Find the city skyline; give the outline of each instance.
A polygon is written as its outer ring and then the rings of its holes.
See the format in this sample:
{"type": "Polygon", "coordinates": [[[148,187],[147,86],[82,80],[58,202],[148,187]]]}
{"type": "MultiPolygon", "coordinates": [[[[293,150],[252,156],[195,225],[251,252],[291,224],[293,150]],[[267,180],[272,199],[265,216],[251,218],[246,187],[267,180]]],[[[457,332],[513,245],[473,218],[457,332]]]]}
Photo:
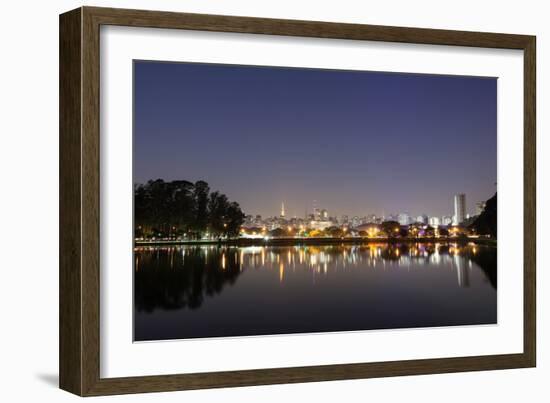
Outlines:
{"type": "MultiPolygon", "coordinates": [[[[355,217],[366,217],[370,216],[385,217],[387,218],[401,214],[408,214],[413,218],[425,215],[427,218],[438,217],[436,218],[447,217],[454,218],[457,213],[452,211],[456,208],[456,198],[461,195],[466,196],[465,194],[461,193],[452,195],[452,202],[447,213],[440,215],[432,214],[428,211],[416,212],[406,209],[402,211],[396,211],[382,212],[380,215],[375,212],[371,212],[364,214],[355,214],[352,212],[335,212],[327,206],[318,207],[318,211],[326,211],[329,217],[338,218],[342,216],[355,217]]],[[[273,212],[267,215],[258,214],[253,212],[244,212],[246,215],[255,216],[259,215],[265,218],[273,217],[279,217],[288,219],[293,218],[305,218],[315,214],[315,201],[313,201],[309,209],[306,208],[302,214],[295,214],[293,215],[287,214],[288,209],[287,209],[285,201],[281,201],[281,206],[278,213],[277,212],[273,212]]],[[[457,219],[461,222],[465,219],[480,214],[480,205],[485,205],[485,200],[472,202],[474,207],[473,210],[464,198],[464,214],[457,219]]]]}
{"type": "Polygon", "coordinates": [[[237,202],[247,215],[277,216],[283,200],[287,216],[303,217],[315,199],[333,215],[385,215],[409,212],[415,215],[444,216],[453,214],[453,196],[458,193],[468,194],[467,213],[473,214],[475,203],[489,199],[496,191],[496,81],[492,78],[286,68],[150,62],[136,61],[134,65],[135,80],[134,141],[134,182],[140,183],[159,178],[166,179],[205,180],[237,202]]]}

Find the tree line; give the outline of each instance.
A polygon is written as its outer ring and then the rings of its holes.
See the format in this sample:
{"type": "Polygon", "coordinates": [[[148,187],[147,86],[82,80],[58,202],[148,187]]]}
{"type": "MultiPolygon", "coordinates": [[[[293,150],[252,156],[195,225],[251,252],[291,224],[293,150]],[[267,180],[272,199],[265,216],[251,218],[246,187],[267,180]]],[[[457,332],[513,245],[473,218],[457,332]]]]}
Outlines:
{"type": "Polygon", "coordinates": [[[165,181],[161,179],[151,180],[144,184],[134,185],[134,224],[136,237],[172,237],[185,236],[192,239],[198,239],[207,233],[214,237],[232,237],[237,236],[245,216],[238,203],[229,201],[227,196],[217,191],[211,192],[208,183],[201,180],[194,183],[185,180],[165,181]]]}
{"type": "Polygon", "coordinates": [[[497,237],[497,193],[495,193],[494,196],[487,200],[485,207],[483,211],[475,220],[470,226],[474,230],[480,234],[488,234],[495,238],[497,237]]]}

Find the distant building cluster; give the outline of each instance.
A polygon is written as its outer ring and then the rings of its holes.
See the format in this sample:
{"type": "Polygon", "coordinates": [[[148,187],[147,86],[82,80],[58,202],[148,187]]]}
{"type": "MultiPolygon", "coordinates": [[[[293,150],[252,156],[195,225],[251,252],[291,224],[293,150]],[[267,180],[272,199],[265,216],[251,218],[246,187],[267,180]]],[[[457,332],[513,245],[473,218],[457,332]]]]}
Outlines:
{"type": "Polygon", "coordinates": [[[288,218],[285,208],[285,204],[281,202],[281,210],[279,215],[264,217],[260,215],[246,215],[242,226],[243,232],[248,234],[252,232],[260,234],[277,230],[295,234],[301,231],[326,231],[339,229],[343,231],[348,231],[348,234],[357,233],[364,230],[372,229],[372,225],[379,225],[385,222],[396,222],[403,227],[436,228],[446,229],[456,225],[465,227],[472,223],[477,216],[482,213],[485,207],[485,202],[476,203],[475,215],[467,214],[466,196],[463,192],[453,196],[452,214],[440,216],[434,216],[426,214],[413,215],[408,212],[404,212],[386,215],[371,214],[364,216],[352,216],[345,214],[338,216],[329,214],[329,210],[318,206],[315,200],[310,214],[307,210],[303,217],[294,216],[288,218]]]}

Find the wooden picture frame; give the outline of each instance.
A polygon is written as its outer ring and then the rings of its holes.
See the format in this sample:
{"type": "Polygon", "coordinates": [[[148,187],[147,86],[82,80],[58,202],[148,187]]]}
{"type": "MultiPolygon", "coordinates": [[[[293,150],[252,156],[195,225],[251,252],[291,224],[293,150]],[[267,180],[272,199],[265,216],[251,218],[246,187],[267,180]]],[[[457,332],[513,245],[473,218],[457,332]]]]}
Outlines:
{"type": "Polygon", "coordinates": [[[60,311],[60,388],[78,395],[85,396],[286,383],[319,381],[531,367],[536,364],[535,257],[536,253],[535,88],[535,36],[364,25],[164,12],[82,7],[60,15],[60,311]],[[100,25],[112,25],[327,38],[491,48],[518,49],[524,51],[524,291],[523,353],[497,355],[283,368],[116,378],[100,378],[100,371],[99,258],[100,232],[99,111],[100,25]]]}

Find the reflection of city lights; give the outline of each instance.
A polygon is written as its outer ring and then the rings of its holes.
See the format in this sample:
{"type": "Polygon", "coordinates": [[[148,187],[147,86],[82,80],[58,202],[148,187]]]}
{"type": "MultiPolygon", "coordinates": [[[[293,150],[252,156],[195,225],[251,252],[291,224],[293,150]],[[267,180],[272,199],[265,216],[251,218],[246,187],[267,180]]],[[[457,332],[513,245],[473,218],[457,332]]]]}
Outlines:
{"type": "Polygon", "coordinates": [[[242,249],[240,253],[239,264],[239,268],[242,272],[243,266],[243,252],[242,249]]]}
{"type": "Polygon", "coordinates": [[[290,269],[291,273],[303,271],[322,275],[359,270],[370,270],[377,271],[376,267],[389,271],[393,269],[422,269],[426,264],[434,268],[449,269],[455,274],[461,287],[467,287],[470,280],[465,270],[475,274],[476,262],[474,255],[484,255],[488,248],[475,243],[445,242],[391,243],[370,241],[365,243],[349,244],[344,242],[328,245],[294,245],[290,247],[272,246],[241,246],[227,245],[222,247],[211,244],[196,246],[136,246],[134,258],[135,273],[160,267],[151,263],[158,261],[163,269],[191,269],[197,258],[210,267],[214,265],[219,271],[236,270],[273,270],[274,276],[278,270],[279,281],[287,283],[293,276],[285,279],[285,269],[290,269]]]}
{"type": "Polygon", "coordinates": [[[311,255],[310,258],[310,265],[314,266],[315,265],[317,264],[317,256],[315,255],[311,255]]]}

